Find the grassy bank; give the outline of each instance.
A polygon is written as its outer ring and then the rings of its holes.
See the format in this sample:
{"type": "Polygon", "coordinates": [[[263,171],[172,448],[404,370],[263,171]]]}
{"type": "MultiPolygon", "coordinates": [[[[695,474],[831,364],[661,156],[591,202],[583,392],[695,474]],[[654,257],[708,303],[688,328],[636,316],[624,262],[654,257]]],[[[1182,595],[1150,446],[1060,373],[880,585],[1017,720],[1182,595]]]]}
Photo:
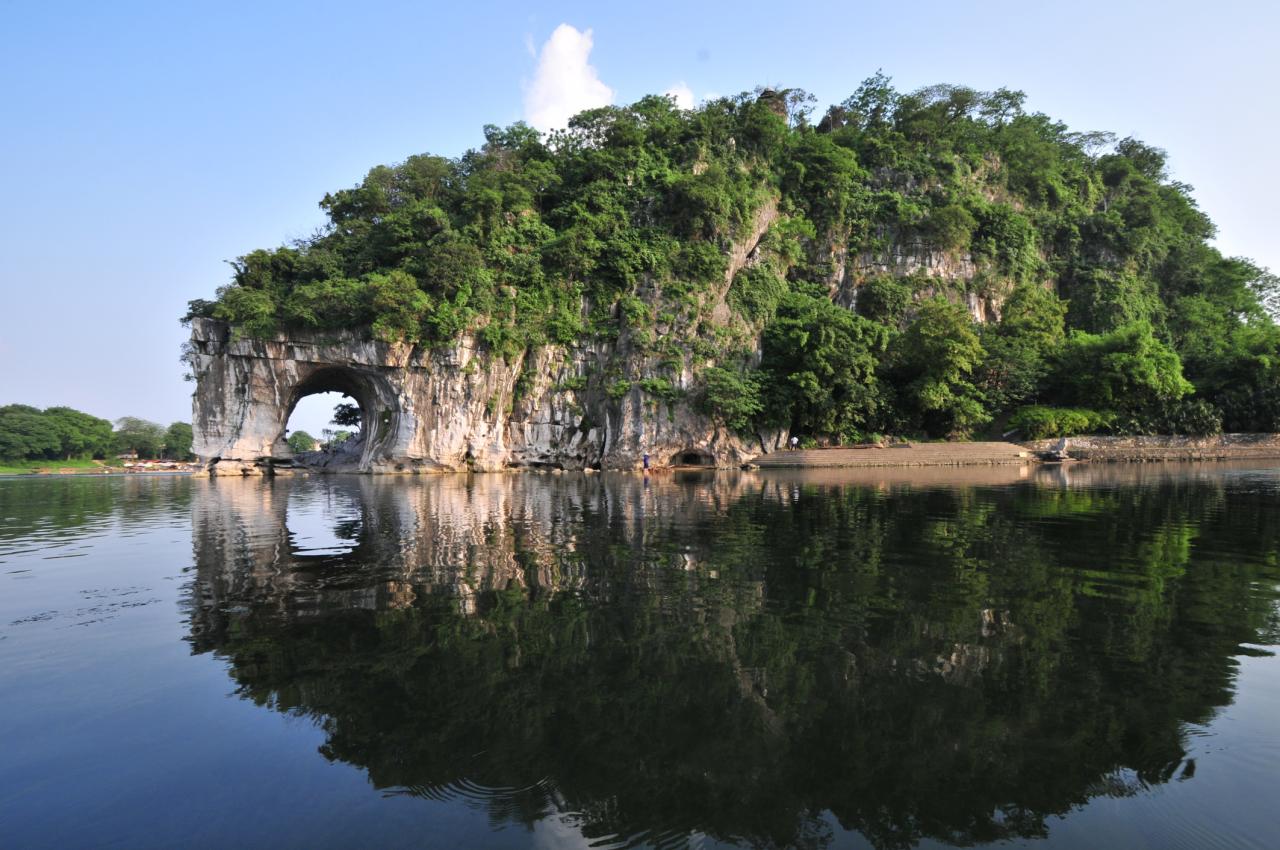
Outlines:
{"type": "Polygon", "coordinates": [[[0,460],[0,475],[32,474],[43,473],[80,473],[105,471],[110,467],[120,468],[121,464],[118,460],[109,461],[84,459],[54,461],[46,460],[0,460]]]}

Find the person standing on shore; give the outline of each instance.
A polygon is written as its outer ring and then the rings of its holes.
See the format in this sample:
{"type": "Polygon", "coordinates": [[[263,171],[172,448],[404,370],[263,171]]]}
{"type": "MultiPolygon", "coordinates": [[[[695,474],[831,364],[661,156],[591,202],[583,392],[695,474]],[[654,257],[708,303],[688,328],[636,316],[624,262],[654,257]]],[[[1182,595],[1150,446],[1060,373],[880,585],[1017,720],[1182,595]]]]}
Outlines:
{"type": "Polygon", "coordinates": [[[799,440],[798,441],[798,437],[794,435],[790,437],[789,446],[791,451],[795,451],[797,449],[799,440]]]}
{"type": "Polygon", "coordinates": [[[650,458],[648,453],[644,453],[642,456],[642,460],[643,470],[645,474],[648,474],[650,467],[650,458]]]}

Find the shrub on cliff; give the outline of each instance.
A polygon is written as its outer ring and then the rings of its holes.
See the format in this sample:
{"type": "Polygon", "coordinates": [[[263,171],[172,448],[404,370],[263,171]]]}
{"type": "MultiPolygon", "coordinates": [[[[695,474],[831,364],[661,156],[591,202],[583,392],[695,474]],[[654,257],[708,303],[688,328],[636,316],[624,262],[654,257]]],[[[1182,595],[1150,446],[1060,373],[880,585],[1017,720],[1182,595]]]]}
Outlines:
{"type": "Polygon", "coordinates": [[[1042,439],[1101,433],[1106,433],[1116,418],[1114,413],[1096,411],[1082,408],[1064,408],[1033,405],[1019,409],[1009,420],[1009,428],[1019,430],[1026,439],[1042,439]]]}
{"type": "Polygon", "coordinates": [[[719,367],[710,367],[702,373],[703,388],[701,398],[701,408],[732,430],[739,432],[747,432],[763,411],[760,382],[756,374],[741,372],[719,367]]]}
{"type": "Polygon", "coordinates": [[[1096,409],[1124,411],[1136,411],[1179,400],[1193,391],[1195,387],[1183,377],[1181,363],[1176,352],[1156,337],[1150,324],[1141,320],[1100,336],[1076,330],[1068,337],[1059,352],[1051,380],[1055,397],[1066,403],[1096,409]]]}

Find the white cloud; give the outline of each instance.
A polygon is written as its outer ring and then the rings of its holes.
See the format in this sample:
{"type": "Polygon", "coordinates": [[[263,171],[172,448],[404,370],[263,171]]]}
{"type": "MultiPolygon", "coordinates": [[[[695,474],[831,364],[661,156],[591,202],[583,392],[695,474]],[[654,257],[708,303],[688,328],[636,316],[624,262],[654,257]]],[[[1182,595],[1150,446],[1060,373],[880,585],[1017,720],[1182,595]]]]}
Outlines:
{"type": "Polygon", "coordinates": [[[681,109],[688,110],[693,108],[695,104],[694,95],[690,87],[685,82],[678,82],[663,92],[664,95],[673,98],[677,106],[681,109]]]}
{"type": "Polygon", "coordinates": [[[583,110],[607,105],[613,102],[615,92],[600,80],[595,69],[588,61],[592,46],[592,30],[581,32],[567,24],[560,24],[541,49],[533,80],[526,88],[524,103],[524,119],[535,128],[545,131],[565,127],[570,117],[583,110]]]}

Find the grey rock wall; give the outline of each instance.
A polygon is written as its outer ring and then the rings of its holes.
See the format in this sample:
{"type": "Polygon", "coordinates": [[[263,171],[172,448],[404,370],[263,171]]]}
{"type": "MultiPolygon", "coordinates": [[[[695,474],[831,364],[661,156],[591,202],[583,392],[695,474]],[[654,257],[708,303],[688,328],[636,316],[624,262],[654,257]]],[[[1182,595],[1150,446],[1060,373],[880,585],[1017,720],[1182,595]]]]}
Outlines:
{"type": "Polygon", "coordinates": [[[293,333],[269,339],[238,338],[225,323],[199,318],[193,322],[189,360],[197,386],[193,398],[194,450],[210,474],[260,474],[293,468],[296,461],[284,438],[289,415],[303,396],[326,391],[345,392],[359,403],[364,419],[359,443],[320,461],[309,454],[299,464],[325,471],[383,472],[492,471],[515,467],[638,469],[646,452],[656,468],[693,460],[705,466],[735,466],[782,441],[781,434],[764,435],[750,442],[722,428],[695,408],[687,385],[683,396],[669,402],[646,395],[635,383],[655,374],[642,356],[629,354],[624,340],[567,349],[555,345],[535,349],[509,363],[466,338],[446,349],[378,342],[359,332],[293,333]],[[604,367],[621,363],[632,387],[618,399],[609,394],[604,367]]]}

